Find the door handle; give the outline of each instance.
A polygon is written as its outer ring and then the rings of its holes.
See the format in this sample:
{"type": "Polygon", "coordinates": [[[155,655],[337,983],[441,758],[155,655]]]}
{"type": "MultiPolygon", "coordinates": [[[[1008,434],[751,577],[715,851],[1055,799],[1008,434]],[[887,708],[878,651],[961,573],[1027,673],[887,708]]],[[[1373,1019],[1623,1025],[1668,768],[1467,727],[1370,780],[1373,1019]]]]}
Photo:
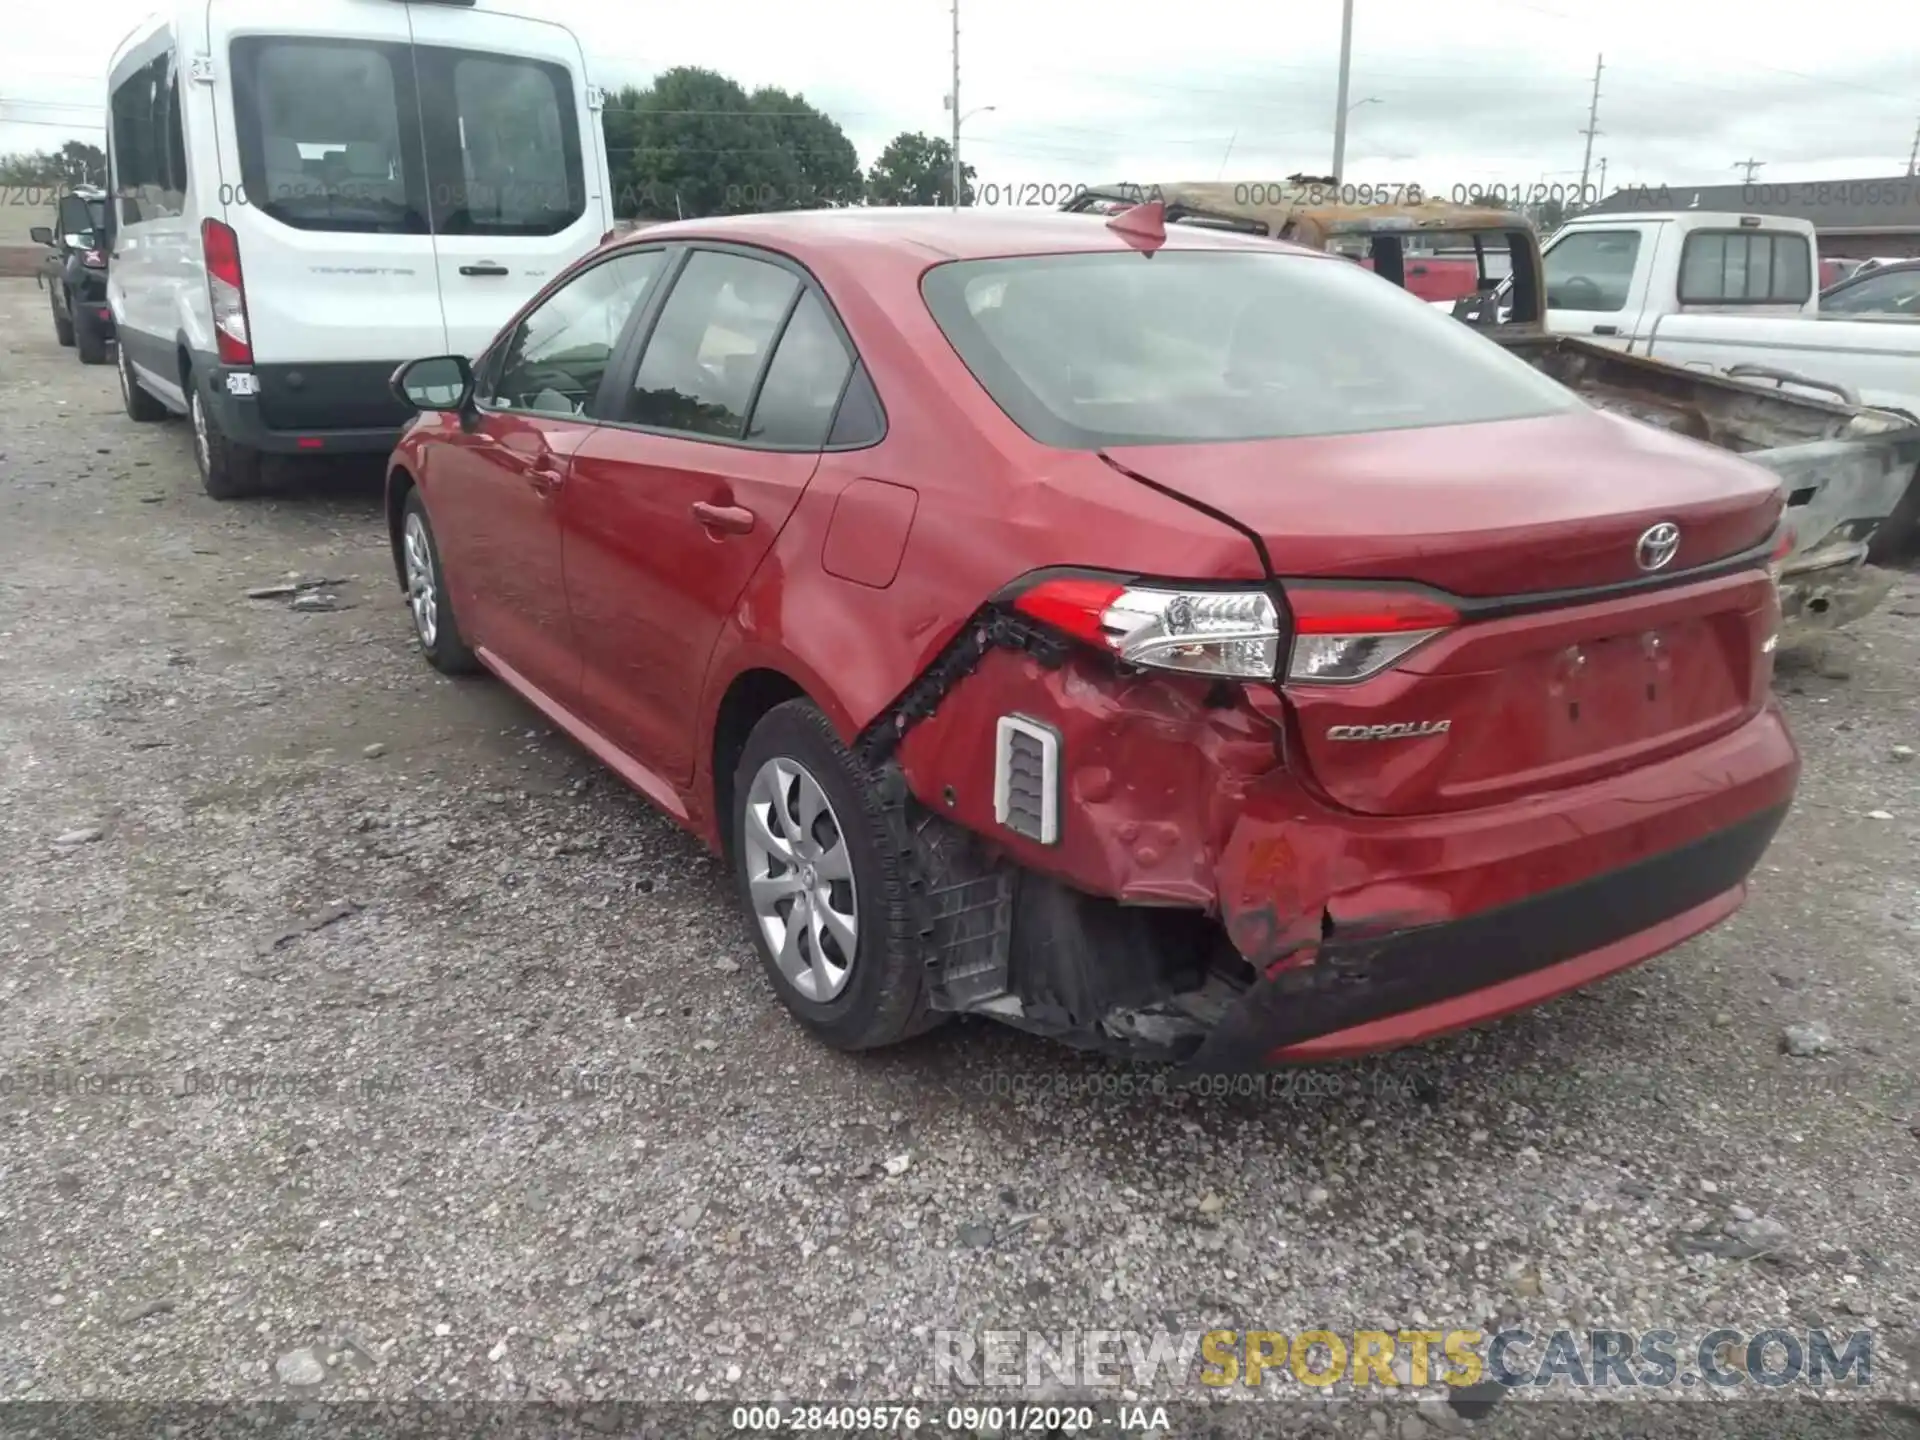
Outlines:
{"type": "Polygon", "coordinates": [[[691,512],[695,519],[710,530],[739,534],[746,534],[752,530],[755,520],[753,513],[744,507],[696,502],[691,506],[691,512]]]}
{"type": "Polygon", "coordinates": [[[509,268],[490,262],[484,263],[463,265],[459,267],[459,273],[464,276],[491,277],[504,277],[510,274],[509,268]]]}
{"type": "Polygon", "coordinates": [[[526,472],[528,481],[534,489],[544,495],[550,494],[564,483],[565,476],[563,471],[545,466],[534,465],[526,472]]]}
{"type": "Polygon", "coordinates": [[[1614,324],[1597,324],[1592,332],[1596,335],[1617,336],[1619,332],[1618,326],[1614,324]]]}

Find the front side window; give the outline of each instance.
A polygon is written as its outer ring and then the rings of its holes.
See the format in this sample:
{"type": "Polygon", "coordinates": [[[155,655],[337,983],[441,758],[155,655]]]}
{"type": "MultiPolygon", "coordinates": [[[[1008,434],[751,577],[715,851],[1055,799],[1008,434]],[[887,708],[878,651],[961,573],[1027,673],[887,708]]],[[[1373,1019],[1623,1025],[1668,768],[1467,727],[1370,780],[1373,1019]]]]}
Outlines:
{"type": "Polygon", "coordinates": [[[636,424],[718,438],[740,439],[764,361],[801,288],[796,276],[780,266],[730,253],[699,250],[691,255],[665,304],[645,350],[623,420],[636,424]]]}
{"type": "Polygon", "coordinates": [[[1543,259],[1549,309],[1611,313],[1623,310],[1628,301],[1642,237],[1637,230],[1603,231],[1572,231],[1545,252],[1543,259]]]}
{"type": "Polygon", "coordinates": [[[1821,311],[1840,313],[1873,313],[1903,315],[1920,315],[1920,268],[1869,275],[1835,293],[1823,297],[1820,302],[1821,311]]]}
{"type": "Polygon", "coordinates": [[[926,273],[922,292],[933,316],[975,378],[1016,424],[1042,443],[1080,450],[1122,444],[1212,442],[1364,432],[1492,421],[1566,412],[1581,405],[1571,392],[1425,302],[1338,259],[1268,252],[1164,250],[1150,257],[1128,251],[944,263],[926,273]]]}
{"type": "Polygon", "coordinates": [[[597,393],[627,322],[662,269],[664,251],[642,251],[618,255],[590,268],[555,292],[517,327],[497,363],[489,365],[491,396],[486,402],[491,408],[593,419],[597,393]]]}
{"type": "Polygon", "coordinates": [[[311,230],[424,234],[428,232],[427,190],[408,118],[417,114],[412,61],[405,44],[248,36],[233,42],[235,109],[246,202],[288,226],[311,230]]]}
{"type": "Polygon", "coordinates": [[[163,55],[126,77],[110,94],[113,187],[120,206],[120,223],[131,224],[152,220],[169,213],[165,204],[167,160],[164,145],[168,57],[163,55]]]}
{"type": "Polygon", "coordinates": [[[1682,303],[1719,304],[1761,303],[1804,304],[1812,295],[1811,249],[1805,235],[1777,231],[1743,230],[1739,231],[1696,231],[1688,235],[1682,249],[1679,297],[1682,303]]]}

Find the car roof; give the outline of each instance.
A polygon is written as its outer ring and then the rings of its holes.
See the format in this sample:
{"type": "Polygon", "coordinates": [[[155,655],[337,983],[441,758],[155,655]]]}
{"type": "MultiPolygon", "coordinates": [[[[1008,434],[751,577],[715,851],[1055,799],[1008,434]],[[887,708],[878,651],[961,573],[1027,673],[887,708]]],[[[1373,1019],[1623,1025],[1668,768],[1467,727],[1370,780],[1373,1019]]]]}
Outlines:
{"type": "MultiPolygon", "coordinates": [[[[621,244],[703,239],[780,248],[801,256],[829,252],[849,258],[861,252],[885,252],[899,257],[914,253],[927,260],[979,259],[1012,256],[1134,249],[1127,238],[1107,226],[1108,216],[1041,210],[1020,211],[979,208],[861,206],[827,210],[772,212],[667,222],[633,231],[621,244]]],[[[1283,252],[1323,259],[1321,252],[1269,239],[1195,226],[1167,225],[1164,249],[1283,252]]]]}

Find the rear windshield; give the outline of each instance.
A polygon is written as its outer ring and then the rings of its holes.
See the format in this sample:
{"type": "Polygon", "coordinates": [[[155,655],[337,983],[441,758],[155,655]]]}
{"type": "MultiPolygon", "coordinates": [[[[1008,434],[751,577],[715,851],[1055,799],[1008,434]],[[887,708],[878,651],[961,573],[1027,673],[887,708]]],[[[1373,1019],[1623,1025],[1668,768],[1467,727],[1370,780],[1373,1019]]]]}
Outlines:
{"type": "Polygon", "coordinates": [[[1303,437],[1494,421],[1560,413],[1582,404],[1571,392],[1417,298],[1349,263],[1284,253],[1163,251],[1089,254],[952,262],[931,269],[922,282],[925,302],[969,369],[1010,418],[1037,441],[1064,448],[1303,437]]]}
{"type": "Polygon", "coordinates": [[[249,36],[233,42],[235,105],[245,202],[296,228],[356,232],[528,235],[555,235],[585,213],[585,187],[573,78],[564,66],[522,58],[388,42],[249,36]]]}

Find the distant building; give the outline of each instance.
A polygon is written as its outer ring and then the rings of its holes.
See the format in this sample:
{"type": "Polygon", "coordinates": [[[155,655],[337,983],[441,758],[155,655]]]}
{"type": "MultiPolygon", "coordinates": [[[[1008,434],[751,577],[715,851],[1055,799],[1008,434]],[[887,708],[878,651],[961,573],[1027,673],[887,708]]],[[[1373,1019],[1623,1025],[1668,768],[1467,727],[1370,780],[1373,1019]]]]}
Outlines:
{"type": "Polygon", "coordinates": [[[1902,176],[1824,181],[1766,181],[1713,185],[1634,186],[1615,191],[1583,214],[1620,213],[1694,209],[1803,218],[1814,224],[1823,258],[1920,257],[1920,176],[1902,176]]]}

